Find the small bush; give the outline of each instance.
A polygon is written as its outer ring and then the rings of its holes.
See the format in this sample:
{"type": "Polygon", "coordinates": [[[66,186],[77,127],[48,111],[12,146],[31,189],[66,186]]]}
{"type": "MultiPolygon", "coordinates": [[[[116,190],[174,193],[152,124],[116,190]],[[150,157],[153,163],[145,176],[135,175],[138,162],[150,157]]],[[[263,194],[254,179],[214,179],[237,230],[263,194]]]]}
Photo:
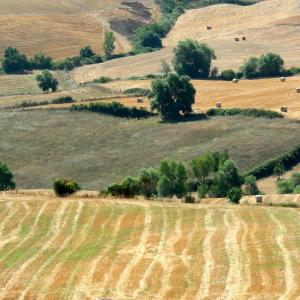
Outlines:
{"type": "Polygon", "coordinates": [[[57,196],[64,197],[74,194],[82,188],[77,184],[77,183],[70,179],[56,179],[54,183],[54,190],[57,196]]]}
{"type": "Polygon", "coordinates": [[[118,197],[132,198],[137,195],[139,194],[140,188],[139,181],[136,179],[132,177],[126,177],[122,184],[116,184],[110,185],[107,189],[107,193],[113,196],[118,197]]]}
{"type": "Polygon", "coordinates": [[[103,77],[98,78],[93,80],[94,83],[100,83],[102,84],[107,83],[113,81],[113,79],[109,77],[101,76],[103,77]]]}
{"type": "Polygon", "coordinates": [[[236,74],[233,70],[229,69],[230,70],[224,70],[221,74],[221,79],[228,81],[232,81],[235,77],[236,79],[236,74]]]}
{"type": "Polygon", "coordinates": [[[239,204],[241,197],[242,199],[243,193],[241,189],[242,188],[233,188],[228,192],[227,197],[229,201],[230,202],[232,203],[239,204]]]}
{"type": "Polygon", "coordinates": [[[70,96],[64,96],[66,97],[61,97],[57,99],[52,100],[51,103],[56,104],[71,103],[75,102],[74,99],[70,96]]]}

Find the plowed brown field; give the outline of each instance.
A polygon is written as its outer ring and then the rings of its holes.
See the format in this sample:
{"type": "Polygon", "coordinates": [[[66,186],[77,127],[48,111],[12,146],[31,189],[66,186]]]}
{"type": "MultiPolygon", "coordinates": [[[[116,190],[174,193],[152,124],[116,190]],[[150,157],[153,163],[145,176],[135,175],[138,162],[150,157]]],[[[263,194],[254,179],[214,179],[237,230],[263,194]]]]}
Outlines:
{"type": "Polygon", "coordinates": [[[298,209],[244,206],[234,206],[218,201],[211,200],[212,205],[205,204],[189,205],[184,204],[90,198],[84,198],[83,194],[70,199],[57,199],[49,193],[37,192],[19,193],[21,194],[2,194],[0,198],[0,232],[1,236],[0,251],[0,299],[96,299],[100,298],[129,299],[296,299],[300,292],[299,277],[300,236],[297,229],[300,222],[300,213],[298,209]]]}

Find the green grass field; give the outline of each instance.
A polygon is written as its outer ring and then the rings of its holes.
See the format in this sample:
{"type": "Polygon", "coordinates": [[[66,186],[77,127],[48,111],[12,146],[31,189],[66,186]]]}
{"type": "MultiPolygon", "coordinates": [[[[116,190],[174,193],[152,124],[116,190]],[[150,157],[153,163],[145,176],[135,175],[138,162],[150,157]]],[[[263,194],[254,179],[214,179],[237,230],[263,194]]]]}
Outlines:
{"type": "Polygon", "coordinates": [[[231,155],[242,171],[246,171],[253,166],[279,154],[300,142],[300,127],[296,121],[286,120],[271,120],[233,117],[229,118],[218,118],[202,121],[173,124],[161,124],[157,118],[142,120],[131,120],[115,118],[86,112],[77,113],[61,110],[53,111],[0,111],[0,134],[1,138],[0,149],[1,160],[7,163],[15,175],[19,188],[44,188],[51,187],[54,179],[58,177],[72,177],[86,189],[94,189],[98,190],[110,183],[120,180],[127,175],[134,175],[141,167],[156,166],[160,160],[170,158],[186,161],[204,152],[228,149],[231,155]]]}

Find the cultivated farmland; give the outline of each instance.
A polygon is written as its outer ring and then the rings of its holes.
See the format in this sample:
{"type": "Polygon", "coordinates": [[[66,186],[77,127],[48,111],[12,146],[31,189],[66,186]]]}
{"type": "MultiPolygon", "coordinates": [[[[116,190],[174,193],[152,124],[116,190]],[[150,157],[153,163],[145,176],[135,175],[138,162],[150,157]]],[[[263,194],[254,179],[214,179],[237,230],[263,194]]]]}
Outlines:
{"type": "Polygon", "coordinates": [[[158,118],[152,118],[144,120],[135,120],[115,118],[87,112],[71,112],[62,110],[46,111],[0,111],[0,132],[1,140],[0,147],[1,159],[9,165],[15,175],[19,188],[50,188],[54,180],[59,177],[75,178],[85,189],[98,190],[129,175],[136,175],[141,167],[156,166],[163,159],[173,159],[187,161],[207,151],[220,151],[228,149],[231,156],[237,163],[242,172],[246,171],[258,164],[279,154],[300,143],[300,128],[298,122],[282,119],[259,119],[236,117],[223,117],[193,122],[173,123],[160,123],[158,118]]]}
{"type": "MultiPolygon", "coordinates": [[[[151,22],[157,17],[155,13],[153,2],[151,0],[139,1],[147,13],[143,16],[139,15],[135,9],[125,4],[123,6],[121,0],[106,1],[74,1],[70,0],[64,1],[56,1],[44,0],[40,1],[32,0],[28,1],[22,0],[0,0],[0,54],[2,54],[4,49],[10,46],[16,47],[22,52],[28,55],[32,55],[40,51],[57,59],[61,59],[68,56],[78,55],[79,49],[87,45],[91,45],[98,53],[102,53],[102,45],[104,33],[111,28],[111,21],[115,24],[119,22],[126,21],[129,27],[151,22]]],[[[117,33],[117,47],[116,52],[125,52],[130,50],[131,46],[126,36],[117,33]]]]}
{"type": "Polygon", "coordinates": [[[79,196],[63,201],[41,191],[36,193],[4,194],[0,197],[1,233],[0,272],[0,298],[5,299],[93,299],[102,298],[125,299],[273,299],[296,299],[300,292],[299,277],[299,254],[300,248],[298,227],[300,227],[299,209],[242,206],[231,206],[219,200],[216,205],[212,199],[210,204],[191,205],[110,199],[83,198],[79,196]]]}

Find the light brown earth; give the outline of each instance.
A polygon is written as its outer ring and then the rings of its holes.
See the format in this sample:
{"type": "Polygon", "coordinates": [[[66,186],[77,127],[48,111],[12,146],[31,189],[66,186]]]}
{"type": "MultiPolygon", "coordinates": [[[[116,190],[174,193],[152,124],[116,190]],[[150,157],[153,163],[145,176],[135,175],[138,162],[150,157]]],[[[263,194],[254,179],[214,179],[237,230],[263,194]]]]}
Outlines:
{"type": "MultiPolygon", "coordinates": [[[[140,24],[152,22],[158,16],[152,0],[140,0],[138,2],[144,5],[149,11],[150,16],[138,15],[134,9],[122,4],[123,0],[85,1],[81,0],[77,1],[68,0],[64,1],[39,0],[0,0],[0,55],[2,56],[4,49],[10,46],[18,48],[22,52],[30,56],[40,51],[56,59],[60,59],[70,56],[78,55],[79,49],[90,44],[97,53],[102,53],[102,44],[105,31],[110,30],[110,22],[114,19],[117,23],[121,20],[126,20],[131,27],[136,22],[140,24]]],[[[117,41],[116,53],[130,51],[131,46],[126,36],[116,32],[117,41]]]]}
{"type": "Polygon", "coordinates": [[[226,4],[219,5],[215,5],[205,8],[189,10],[179,18],[176,24],[164,41],[165,49],[152,53],[145,54],[133,57],[128,57],[98,65],[82,67],[73,71],[73,78],[79,82],[90,81],[102,75],[106,76],[115,77],[127,78],[131,76],[140,76],[151,73],[159,73],[161,68],[161,60],[171,61],[173,55],[172,50],[178,41],[190,38],[206,43],[215,49],[218,59],[213,63],[221,70],[231,68],[237,70],[244,60],[254,55],[260,55],[271,51],[280,54],[284,58],[287,67],[299,65],[300,41],[300,32],[299,28],[300,24],[300,8],[298,0],[267,0],[251,6],[238,6],[226,4]],[[246,36],[246,41],[242,41],[236,42],[233,38],[246,36]],[[211,32],[205,28],[209,25],[212,26],[211,32]]]}
{"type": "MultiPolygon", "coordinates": [[[[0,299],[96,299],[100,298],[131,299],[296,299],[299,294],[299,274],[300,236],[297,229],[300,222],[300,209],[246,205],[235,206],[227,204],[226,200],[204,200],[202,204],[189,205],[180,203],[117,199],[98,199],[96,192],[81,192],[78,196],[62,199],[54,197],[50,191],[35,190],[16,193],[1,193],[0,198],[0,232],[1,236],[0,253],[0,299]]],[[[291,197],[300,203],[300,199],[293,196],[268,196],[265,201],[291,202],[291,197]]],[[[252,199],[245,199],[250,203],[252,199]]]]}

